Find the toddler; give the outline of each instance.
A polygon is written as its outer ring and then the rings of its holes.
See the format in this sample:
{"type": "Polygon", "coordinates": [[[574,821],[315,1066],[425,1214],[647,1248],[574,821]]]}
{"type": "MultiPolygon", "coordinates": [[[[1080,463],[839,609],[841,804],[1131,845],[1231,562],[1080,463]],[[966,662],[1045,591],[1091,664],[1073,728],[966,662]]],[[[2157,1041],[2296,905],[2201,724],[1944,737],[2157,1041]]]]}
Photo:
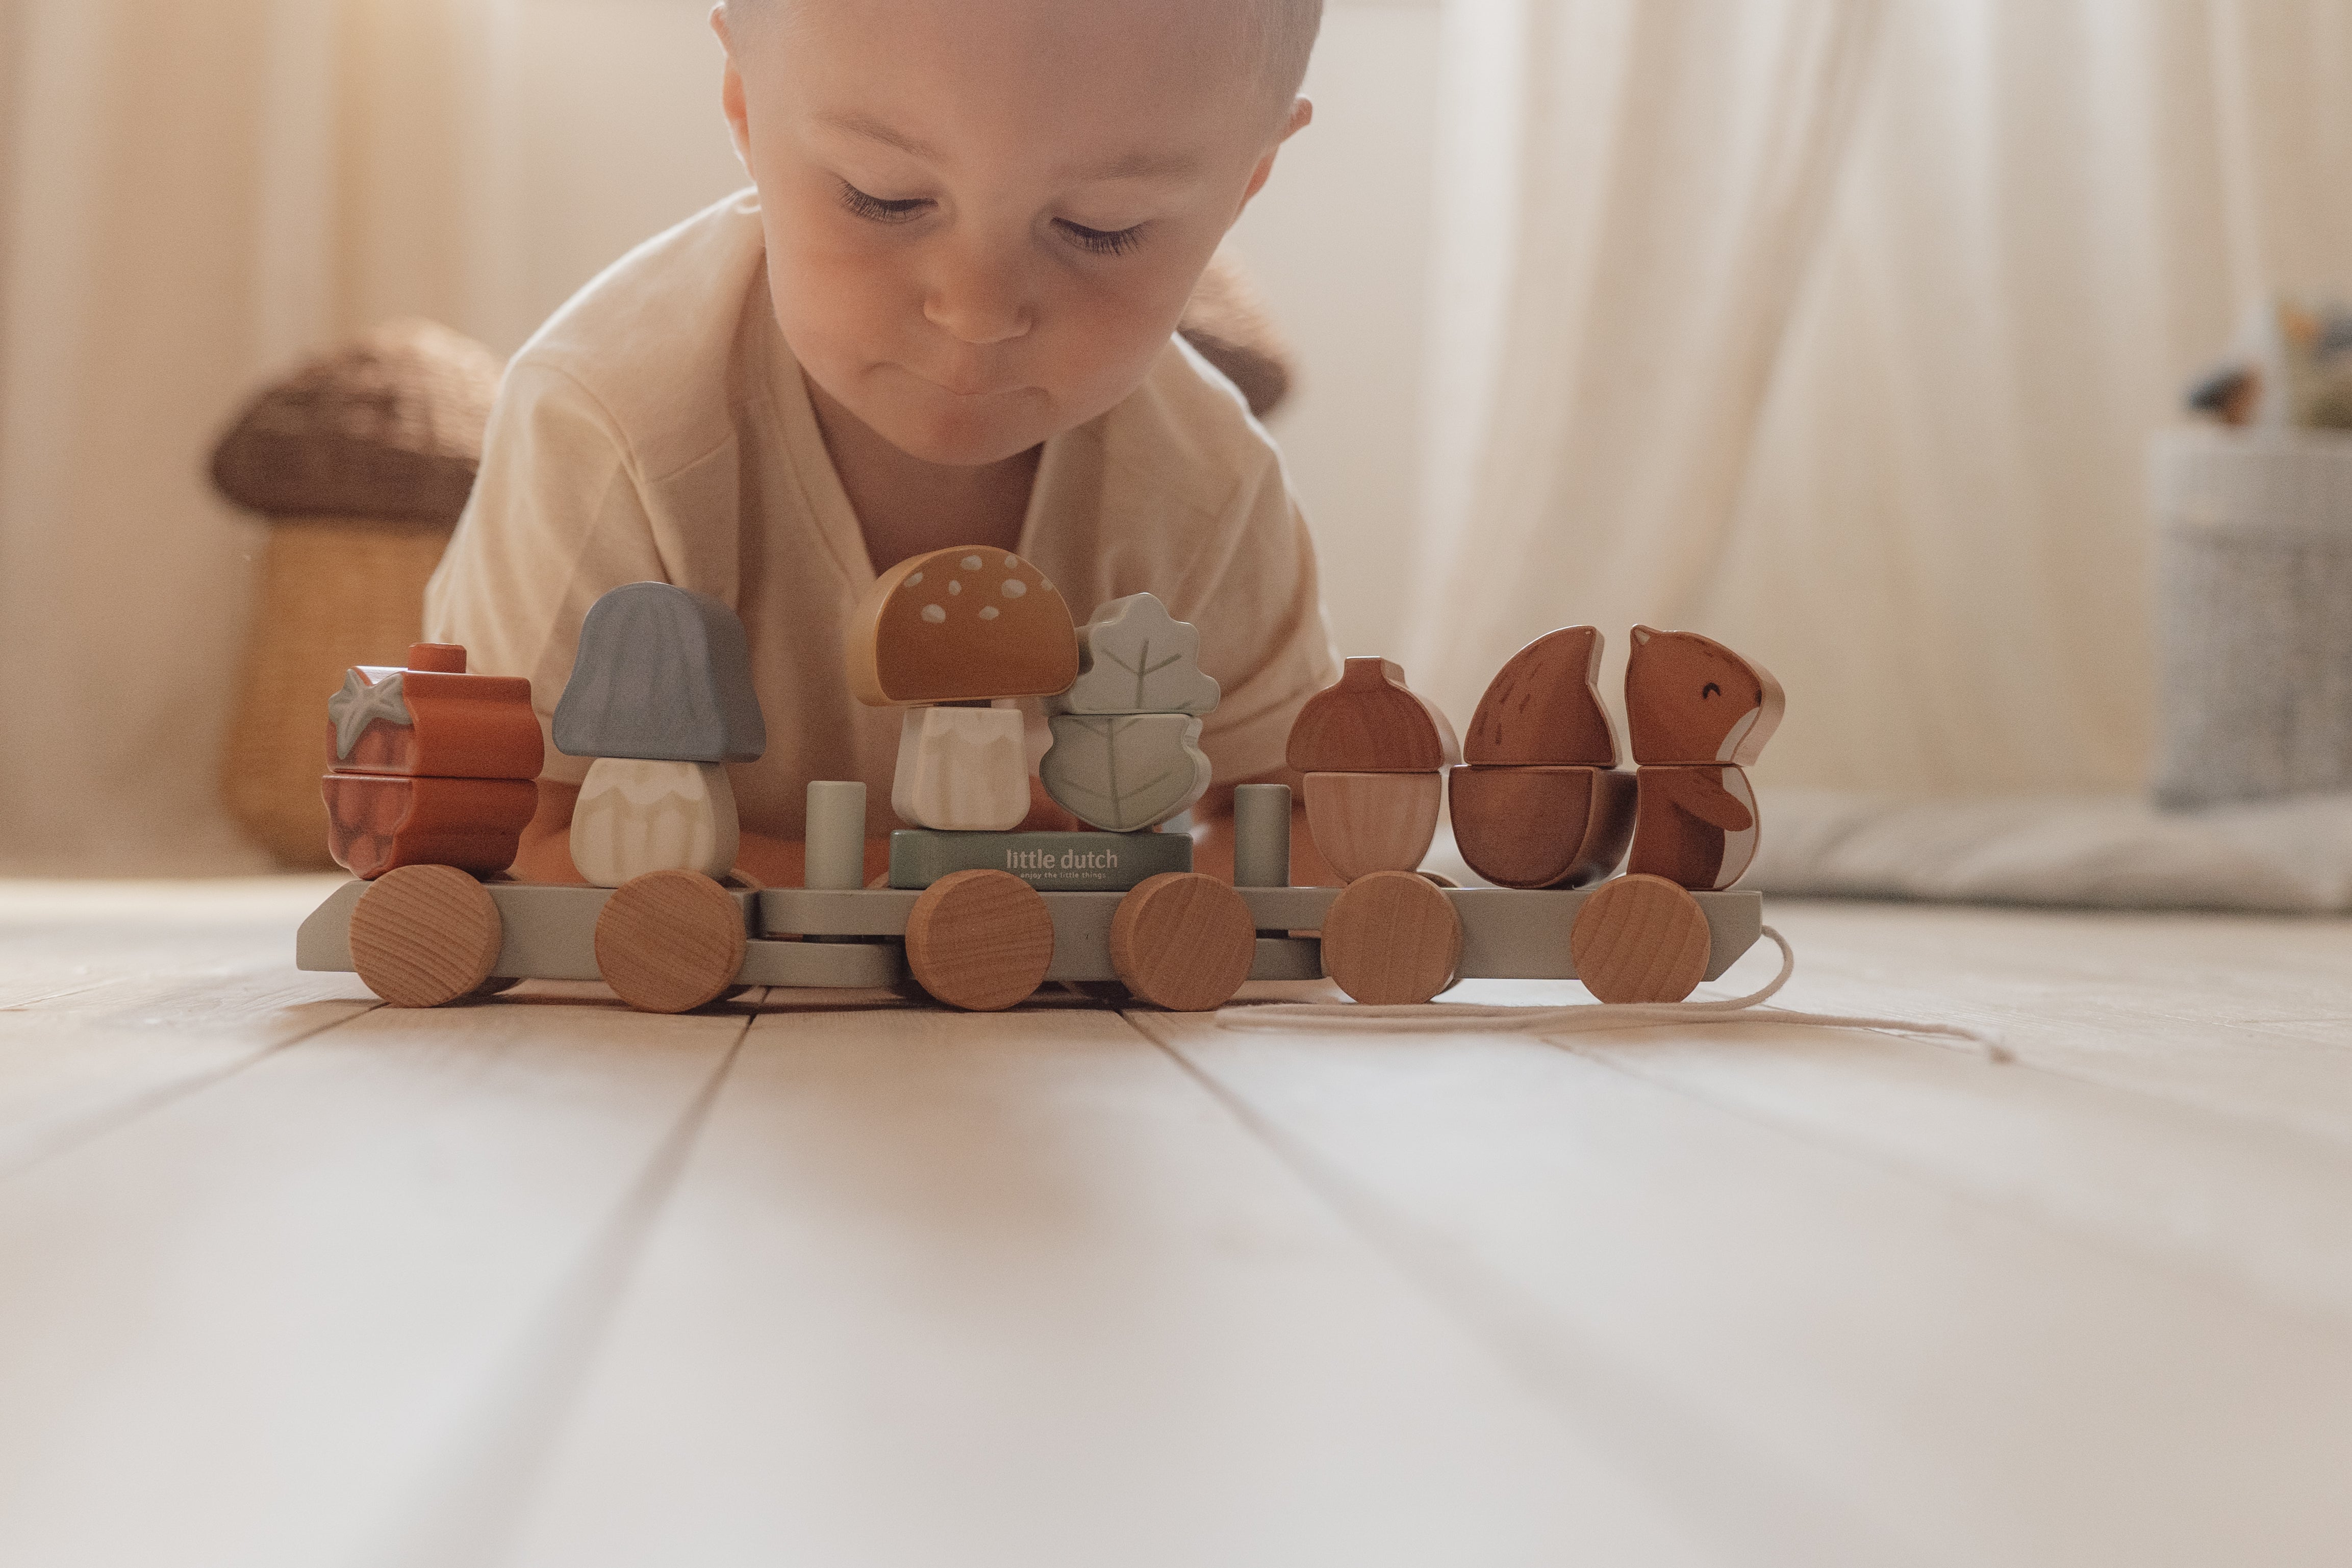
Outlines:
{"type": "MultiPolygon", "coordinates": [[[[797,882],[806,782],[866,780],[871,838],[885,835],[900,715],[851,700],[842,668],[845,618],[876,573],[915,552],[968,542],[1016,550],[1054,580],[1082,623],[1099,602],[1148,590],[1201,629],[1201,662],[1224,692],[1201,739],[1218,783],[1201,808],[1203,869],[1228,863],[1232,785],[1281,776],[1286,733],[1300,703],[1336,678],[1308,537],[1275,449],[1230,385],[1172,333],[1213,251],[1311,110],[1297,94],[1321,0],[729,0],[712,16],[727,51],[723,109],[754,186],[639,247],[568,302],[516,356],[498,398],[473,498],[426,595],[426,635],[468,647],[477,671],[528,676],[544,724],[568,678],[582,616],[607,588],[653,578],[719,596],[742,617],[770,742],[761,761],[730,767],[748,871],[770,882],[797,882]]],[[[573,881],[565,833],[588,762],[551,750],[517,875],[573,881]]],[[[1042,800],[1030,826],[1073,826],[1042,800]]]]}

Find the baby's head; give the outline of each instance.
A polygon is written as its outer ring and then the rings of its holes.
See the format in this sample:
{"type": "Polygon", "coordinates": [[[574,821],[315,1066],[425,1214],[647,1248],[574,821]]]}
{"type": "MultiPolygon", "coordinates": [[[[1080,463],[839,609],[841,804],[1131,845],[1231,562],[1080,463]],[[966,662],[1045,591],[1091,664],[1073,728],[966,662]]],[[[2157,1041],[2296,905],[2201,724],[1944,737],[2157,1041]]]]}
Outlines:
{"type": "Polygon", "coordinates": [[[829,396],[908,455],[946,465],[995,462],[1097,416],[1134,390],[1166,343],[1206,260],[1310,110],[1297,94],[1322,0],[726,0],[713,18],[730,52],[724,101],[738,145],[760,191],[775,316],[803,368],[829,396]]]}

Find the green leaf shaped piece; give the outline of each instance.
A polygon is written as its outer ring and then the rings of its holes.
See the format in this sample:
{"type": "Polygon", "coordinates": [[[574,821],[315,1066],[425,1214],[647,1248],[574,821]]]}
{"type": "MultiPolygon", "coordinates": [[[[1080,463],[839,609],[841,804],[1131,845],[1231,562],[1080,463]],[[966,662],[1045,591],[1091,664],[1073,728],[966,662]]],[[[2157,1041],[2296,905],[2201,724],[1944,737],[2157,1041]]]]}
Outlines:
{"type": "Polygon", "coordinates": [[[1218,683],[1202,670],[1198,663],[1199,634],[1193,625],[1175,620],[1155,595],[1145,592],[1113,600],[1098,606],[1092,620],[1079,632],[1080,672],[1066,692],[1043,700],[1047,714],[1208,713],[1217,706],[1221,694],[1218,683]]]}
{"type": "Polygon", "coordinates": [[[1092,826],[1114,832],[1133,832],[1150,827],[1186,809],[1204,794],[1212,778],[1211,763],[1198,747],[1202,721],[1182,712],[1149,712],[1139,714],[1060,714],[1049,719],[1054,742],[1040,763],[1039,776],[1050,796],[1092,826]]]}

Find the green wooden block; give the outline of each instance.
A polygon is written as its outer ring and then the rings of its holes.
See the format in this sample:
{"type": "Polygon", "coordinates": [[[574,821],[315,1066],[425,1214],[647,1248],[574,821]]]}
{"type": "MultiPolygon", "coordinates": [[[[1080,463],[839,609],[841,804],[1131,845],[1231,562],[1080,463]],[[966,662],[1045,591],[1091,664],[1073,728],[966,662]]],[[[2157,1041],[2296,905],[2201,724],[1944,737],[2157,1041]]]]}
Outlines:
{"type": "Polygon", "coordinates": [[[951,873],[971,868],[1010,871],[1043,891],[1123,891],[1155,875],[1192,869],[1192,840],[1182,833],[969,832],[908,829],[892,833],[889,887],[901,889],[921,889],[951,873]]]}

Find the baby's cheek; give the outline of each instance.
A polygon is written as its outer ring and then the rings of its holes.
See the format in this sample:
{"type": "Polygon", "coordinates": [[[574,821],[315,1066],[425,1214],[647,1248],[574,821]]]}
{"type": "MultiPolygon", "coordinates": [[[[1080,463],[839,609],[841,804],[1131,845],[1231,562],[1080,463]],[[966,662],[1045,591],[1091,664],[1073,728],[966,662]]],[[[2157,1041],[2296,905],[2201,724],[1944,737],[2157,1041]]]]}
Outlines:
{"type": "Polygon", "coordinates": [[[894,307],[884,271],[847,258],[819,251],[779,252],[771,249],[770,285],[778,322],[797,357],[815,371],[881,355],[887,341],[894,307]]]}
{"type": "Polygon", "coordinates": [[[1097,299],[1075,308],[1056,322],[1051,342],[1055,377],[1068,391],[1114,402],[1133,388],[1167,342],[1181,311],[1181,298],[1172,307],[1159,300],[1107,300],[1097,299]]]}

